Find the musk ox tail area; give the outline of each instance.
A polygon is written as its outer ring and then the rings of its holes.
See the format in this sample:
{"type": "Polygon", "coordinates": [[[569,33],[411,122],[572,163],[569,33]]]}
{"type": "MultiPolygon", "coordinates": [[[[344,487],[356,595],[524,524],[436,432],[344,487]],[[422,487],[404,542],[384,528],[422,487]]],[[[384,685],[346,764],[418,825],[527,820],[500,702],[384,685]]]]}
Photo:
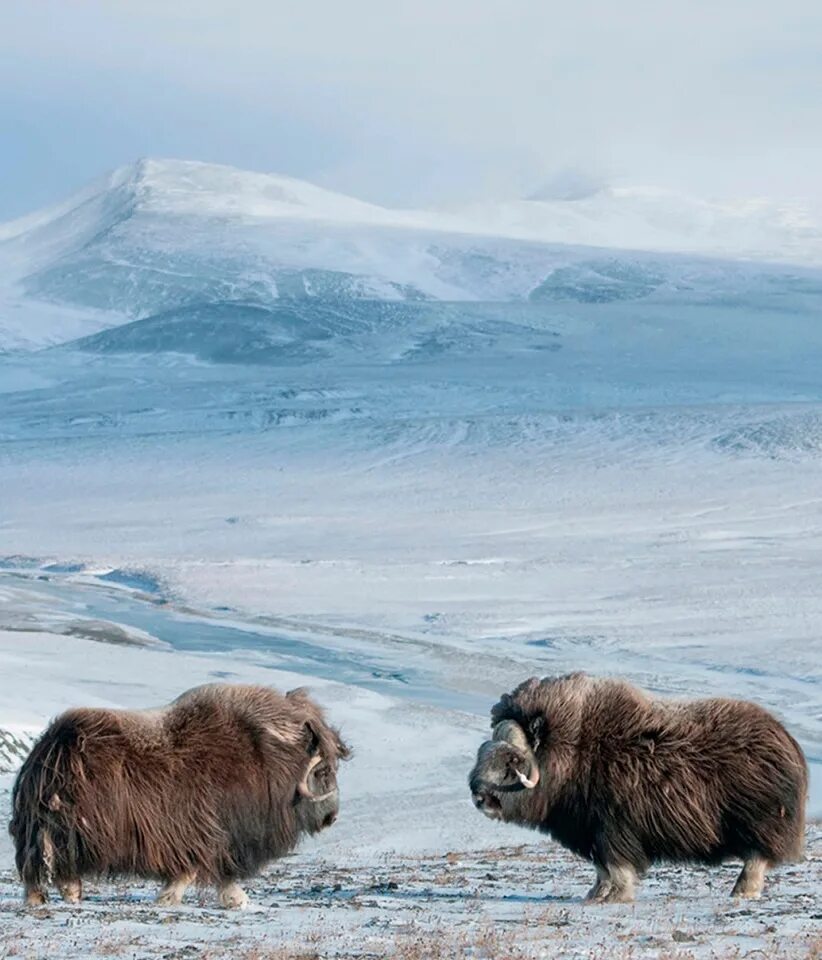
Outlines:
{"type": "Polygon", "coordinates": [[[794,832],[794,843],[787,843],[783,862],[799,862],[803,860],[805,852],[806,812],[809,793],[809,771],[807,761],[800,745],[791,735],[785,732],[787,741],[791,745],[782,771],[783,787],[788,803],[783,805],[780,811],[782,817],[792,824],[794,832]]]}
{"type": "Polygon", "coordinates": [[[12,793],[12,815],[9,828],[16,850],[16,865],[21,878],[27,887],[36,888],[80,875],[86,856],[83,840],[77,831],[73,816],[72,784],[84,778],[82,766],[82,751],[77,749],[81,734],[71,714],[66,714],[53,723],[35,745],[20,770],[12,793]]]}

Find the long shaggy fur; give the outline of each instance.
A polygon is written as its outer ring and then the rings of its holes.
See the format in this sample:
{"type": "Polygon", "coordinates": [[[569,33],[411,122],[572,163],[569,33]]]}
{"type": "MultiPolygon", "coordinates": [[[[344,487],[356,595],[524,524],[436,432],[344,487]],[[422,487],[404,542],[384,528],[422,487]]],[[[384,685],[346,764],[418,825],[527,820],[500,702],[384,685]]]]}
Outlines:
{"type": "MultiPolygon", "coordinates": [[[[641,874],[651,863],[664,860],[715,863],[731,857],[773,864],[801,857],[808,778],[806,761],[798,744],[772,715],[752,703],[723,699],[682,702],[656,700],[625,682],[574,674],[558,678],[530,679],[502,697],[492,710],[492,726],[512,720],[525,732],[541,775],[534,790],[503,788],[496,798],[500,818],[546,832],[567,848],[602,867],[626,865],[641,874]]],[[[480,760],[470,779],[476,803],[488,788],[487,773],[480,760]]]]}
{"type": "Polygon", "coordinates": [[[214,684],[189,690],[167,707],[150,712],[76,708],[58,717],[35,745],[19,773],[13,792],[13,814],[9,829],[15,843],[17,868],[28,890],[50,883],[65,884],[87,875],[120,875],[170,879],[194,875],[199,883],[224,883],[256,874],[264,864],[293,850],[302,831],[314,832],[325,825],[317,816],[329,817],[324,808],[318,811],[295,791],[313,755],[320,754],[324,762],[316,768],[323,789],[332,788],[335,814],[337,761],[349,755],[346,745],[326,722],[321,711],[301,689],[284,696],[265,687],[214,684]]]}

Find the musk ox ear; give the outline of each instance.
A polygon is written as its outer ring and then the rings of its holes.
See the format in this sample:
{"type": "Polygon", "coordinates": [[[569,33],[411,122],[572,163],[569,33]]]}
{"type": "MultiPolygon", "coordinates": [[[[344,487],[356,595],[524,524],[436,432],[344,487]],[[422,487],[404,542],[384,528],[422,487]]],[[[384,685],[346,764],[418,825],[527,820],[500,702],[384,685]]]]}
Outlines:
{"type": "MultiPolygon", "coordinates": [[[[325,746],[326,753],[333,751],[338,759],[348,759],[352,752],[335,729],[325,726],[321,732],[312,721],[305,721],[303,728],[303,741],[307,752],[310,757],[317,756],[325,746]]],[[[330,755],[327,759],[334,759],[330,755]]]]}
{"type": "Polygon", "coordinates": [[[533,749],[536,750],[544,738],[547,725],[546,719],[540,715],[531,720],[528,726],[528,735],[533,749]]]}
{"type": "Polygon", "coordinates": [[[310,721],[305,721],[303,725],[302,735],[308,755],[312,757],[316,755],[320,752],[321,737],[310,721]]]}

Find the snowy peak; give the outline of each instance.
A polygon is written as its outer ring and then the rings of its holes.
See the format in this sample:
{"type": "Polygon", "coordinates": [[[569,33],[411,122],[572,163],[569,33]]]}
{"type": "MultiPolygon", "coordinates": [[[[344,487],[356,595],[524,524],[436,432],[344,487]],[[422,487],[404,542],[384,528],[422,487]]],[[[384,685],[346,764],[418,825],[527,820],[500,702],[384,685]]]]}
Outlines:
{"type": "Polygon", "coordinates": [[[396,223],[399,214],[384,208],[318,187],[305,181],[284,176],[243,171],[232,167],[191,161],[145,159],[117,172],[130,183],[138,206],[149,213],[268,219],[273,218],[306,218],[341,222],[396,223]]]}
{"type": "Polygon", "coordinates": [[[202,217],[273,218],[287,217],[338,220],[344,222],[396,222],[397,216],[388,210],[287,177],[241,171],[231,167],[188,161],[144,159],[119,168],[96,180],[60,204],[0,226],[0,245],[67,223],[74,229],[85,227],[80,233],[98,232],[135,211],[161,215],[182,215],[202,217]]]}
{"type": "Polygon", "coordinates": [[[543,192],[521,200],[485,201],[433,211],[392,209],[318,187],[306,181],[279,175],[245,171],[223,165],[172,159],[142,159],[102,177],[61,204],[0,227],[0,262],[57,255],[68,247],[76,248],[137,212],[156,218],[192,217],[198,220],[261,226],[280,221],[315,222],[417,230],[434,233],[651,252],[670,252],[822,265],[822,209],[805,201],[778,202],[762,198],[732,201],[708,201],[653,187],[605,187],[554,198],[543,192]]]}

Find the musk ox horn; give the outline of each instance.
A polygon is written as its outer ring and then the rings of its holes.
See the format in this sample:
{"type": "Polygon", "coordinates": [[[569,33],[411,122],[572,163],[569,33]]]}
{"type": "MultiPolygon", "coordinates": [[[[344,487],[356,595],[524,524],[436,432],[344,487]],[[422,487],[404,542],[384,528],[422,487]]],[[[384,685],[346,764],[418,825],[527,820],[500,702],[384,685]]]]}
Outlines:
{"type": "Polygon", "coordinates": [[[523,755],[527,760],[529,769],[527,775],[517,768],[514,768],[514,772],[521,784],[527,789],[532,789],[536,787],[540,780],[539,768],[525,732],[519,724],[511,720],[505,720],[494,725],[492,739],[498,742],[507,742],[523,755]]]}
{"type": "Polygon", "coordinates": [[[311,758],[303,776],[297,787],[297,791],[301,796],[310,801],[319,802],[329,798],[335,793],[335,790],[329,791],[323,794],[316,794],[312,793],[308,785],[308,781],[311,774],[315,767],[322,762],[322,756],[318,754],[311,758]]]}
{"type": "Polygon", "coordinates": [[[532,789],[536,787],[539,781],[539,772],[537,766],[532,766],[531,770],[532,772],[532,778],[530,779],[523,774],[520,770],[516,769],[514,771],[521,784],[528,789],[532,789]]]}

